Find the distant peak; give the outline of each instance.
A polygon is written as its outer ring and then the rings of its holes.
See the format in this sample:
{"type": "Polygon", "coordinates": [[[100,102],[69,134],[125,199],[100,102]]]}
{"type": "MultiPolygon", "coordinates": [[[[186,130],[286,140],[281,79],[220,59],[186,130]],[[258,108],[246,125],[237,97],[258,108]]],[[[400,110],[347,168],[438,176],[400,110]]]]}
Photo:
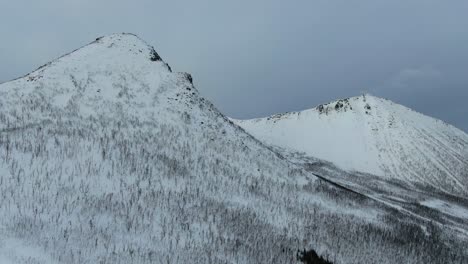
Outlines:
{"type": "Polygon", "coordinates": [[[335,103],[339,101],[364,101],[364,102],[368,99],[386,100],[386,99],[375,96],[369,93],[366,93],[356,96],[345,98],[335,100],[325,104],[335,103]]]}
{"type": "Polygon", "coordinates": [[[103,36],[96,38],[95,42],[100,43],[112,44],[111,43],[117,44],[132,45],[132,44],[137,45],[144,45],[149,46],[145,41],[136,35],[131,33],[114,33],[116,34],[112,34],[103,36]]]}
{"type": "Polygon", "coordinates": [[[320,113],[327,114],[333,112],[346,112],[350,110],[354,110],[359,109],[363,110],[363,113],[367,114],[371,114],[371,109],[375,106],[381,103],[386,102],[392,102],[387,99],[382,98],[374,96],[368,93],[366,93],[361,95],[342,99],[335,100],[328,103],[318,105],[315,109],[320,113]]]}
{"type": "Polygon", "coordinates": [[[136,35],[131,33],[117,33],[110,35],[99,37],[91,44],[96,43],[104,45],[108,47],[108,48],[117,47],[123,48],[132,51],[136,49],[140,52],[149,52],[149,57],[151,61],[163,61],[159,55],[152,46],[147,43],[142,39],[136,35]]]}

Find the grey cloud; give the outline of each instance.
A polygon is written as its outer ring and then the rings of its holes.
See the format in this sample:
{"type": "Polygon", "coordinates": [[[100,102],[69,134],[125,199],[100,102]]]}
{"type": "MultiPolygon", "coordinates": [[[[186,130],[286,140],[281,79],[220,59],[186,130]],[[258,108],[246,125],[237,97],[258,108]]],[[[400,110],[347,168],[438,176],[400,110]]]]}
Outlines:
{"type": "MultiPolygon", "coordinates": [[[[421,88],[420,83],[425,83],[434,81],[438,80],[443,77],[441,72],[431,66],[426,65],[418,68],[407,68],[402,70],[391,79],[389,85],[393,87],[409,89],[414,89],[421,88]]],[[[426,87],[430,89],[430,86],[426,87]]]]}

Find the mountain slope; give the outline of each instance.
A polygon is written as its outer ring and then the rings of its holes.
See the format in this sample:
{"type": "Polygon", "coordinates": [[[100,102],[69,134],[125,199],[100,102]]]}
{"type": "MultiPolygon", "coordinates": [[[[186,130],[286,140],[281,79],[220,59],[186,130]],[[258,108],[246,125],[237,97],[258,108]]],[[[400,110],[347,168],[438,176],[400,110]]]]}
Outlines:
{"type": "Polygon", "coordinates": [[[266,143],[303,152],[307,155],[331,162],[348,171],[360,171],[411,184],[423,184],[450,193],[467,194],[468,186],[468,135],[461,131],[440,121],[423,115],[387,100],[367,95],[341,100],[300,112],[290,113],[252,120],[238,120],[234,121],[248,132],[266,143]]]}
{"type": "Polygon", "coordinates": [[[174,73],[153,49],[136,36],[129,34],[117,34],[102,38],[19,79],[0,85],[0,261],[10,263],[295,263],[298,249],[313,249],[337,263],[445,263],[447,259],[462,263],[468,259],[466,247],[468,224],[459,219],[453,224],[438,210],[431,211],[428,220],[411,211],[397,210],[391,206],[316,177],[302,165],[293,163],[273,149],[260,142],[224,117],[212,104],[201,97],[193,85],[191,76],[184,73],[174,73]]]}

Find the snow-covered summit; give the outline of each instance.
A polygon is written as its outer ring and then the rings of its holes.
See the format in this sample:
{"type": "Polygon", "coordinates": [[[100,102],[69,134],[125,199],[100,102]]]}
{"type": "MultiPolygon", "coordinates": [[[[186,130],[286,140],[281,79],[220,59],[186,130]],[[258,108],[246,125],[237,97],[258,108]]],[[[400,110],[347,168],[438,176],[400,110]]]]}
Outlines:
{"type": "Polygon", "coordinates": [[[303,152],[311,156],[332,162],[345,169],[360,171],[409,182],[425,183],[447,191],[457,190],[464,193],[468,188],[468,135],[456,128],[441,121],[426,116],[388,100],[368,95],[339,100],[304,111],[275,115],[270,117],[236,122],[252,135],[270,144],[303,152]]]}
{"type": "MultiPolygon", "coordinates": [[[[57,59],[43,66],[31,73],[21,78],[1,85],[0,94],[0,107],[10,105],[5,109],[14,109],[16,105],[27,105],[32,109],[15,109],[21,112],[33,112],[38,121],[45,119],[54,113],[59,111],[82,117],[99,116],[112,117],[144,121],[151,119],[159,111],[163,111],[170,100],[179,101],[178,97],[182,97],[186,94],[196,96],[196,91],[193,87],[191,75],[184,73],[173,73],[168,64],[164,62],[154,49],[136,36],[131,34],[116,34],[102,37],[89,44],[57,59]],[[158,108],[153,107],[158,103],[158,108]]],[[[11,120],[15,120],[18,113],[2,113],[11,120]]]]}
{"type": "MultiPolygon", "coordinates": [[[[123,66],[138,66],[140,69],[142,63],[148,65],[149,61],[156,62],[160,64],[165,64],[155,50],[144,41],[134,34],[126,33],[120,33],[97,38],[96,40],[78,49],[40,67],[33,72],[27,75],[29,81],[34,81],[40,79],[44,75],[53,73],[56,71],[67,69],[74,67],[75,70],[86,69],[93,69],[107,67],[111,64],[123,66]]],[[[169,69],[166,64],[165,68],[169,69]]]]}

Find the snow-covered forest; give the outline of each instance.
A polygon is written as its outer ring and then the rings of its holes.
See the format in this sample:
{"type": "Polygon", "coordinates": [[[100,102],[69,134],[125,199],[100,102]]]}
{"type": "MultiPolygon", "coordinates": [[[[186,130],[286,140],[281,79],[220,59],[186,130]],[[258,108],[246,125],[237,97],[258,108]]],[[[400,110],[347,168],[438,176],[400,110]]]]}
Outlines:
{"type": "Polygon", "coordinates": [[[0,262],[11,263],[298,263],[298,251],[313,249],[321,256],[335,263],[468,263],[468,219],[468,200],[464,197],[434,191],[425,185],[412,191],[393,181],[384,182],[370,174],[344,171],[331,164],[261,142],[228,119],[198,93],[189,74],[174,73],[152,48],[132,34],[118,34],[102,38],[19,79],[0,85],[0,262]],[[352,177],[369,180],[369,184],[360,184],[352,177]],[[448,205],[444,210],[437,206],[437,200],[448,205]]]}

